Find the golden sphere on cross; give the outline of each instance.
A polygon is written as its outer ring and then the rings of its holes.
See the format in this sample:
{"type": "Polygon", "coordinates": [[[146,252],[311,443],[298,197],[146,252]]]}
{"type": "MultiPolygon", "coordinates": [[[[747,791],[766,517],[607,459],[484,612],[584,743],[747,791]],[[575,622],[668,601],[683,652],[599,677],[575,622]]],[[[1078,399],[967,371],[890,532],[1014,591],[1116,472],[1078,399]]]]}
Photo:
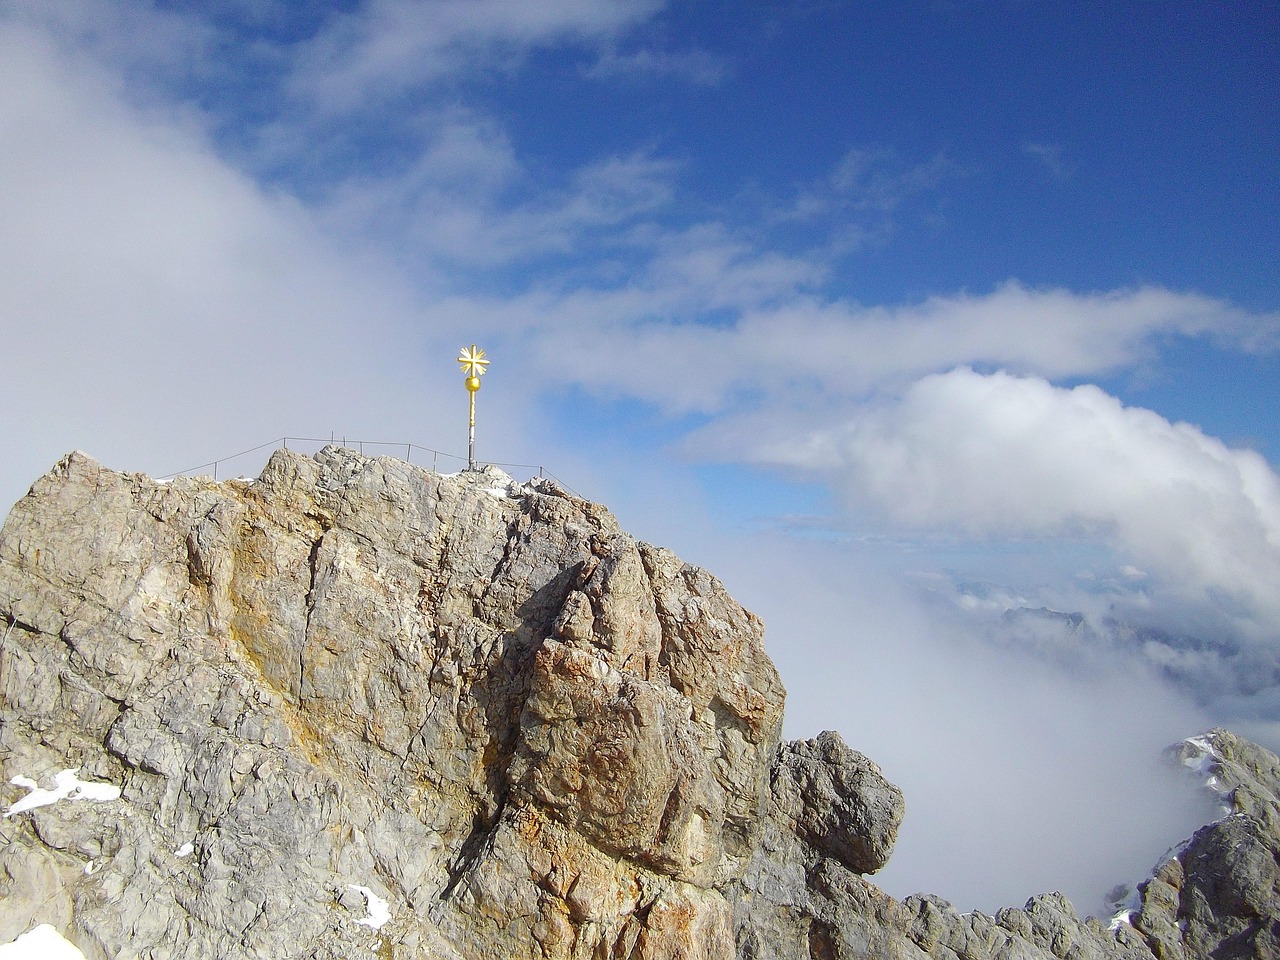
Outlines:
{"type": "Polygon", "coordinates": [[[472,375],[466,378],[465,385],[467,390],[473,393],[479,390],[481,385],[480,377],[472,375]]]}

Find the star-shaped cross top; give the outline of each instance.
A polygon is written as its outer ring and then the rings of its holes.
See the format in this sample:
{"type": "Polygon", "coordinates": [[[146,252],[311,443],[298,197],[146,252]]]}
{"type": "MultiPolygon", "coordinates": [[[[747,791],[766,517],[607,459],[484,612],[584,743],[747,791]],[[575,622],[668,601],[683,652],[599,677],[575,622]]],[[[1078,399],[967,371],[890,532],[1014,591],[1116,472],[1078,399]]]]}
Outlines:
{"type": "Polygon", "coordinates": [[[468,348],[463,347],[458,358],[462,372],[469,377],[474,376],[479,377],[485,373],[485,369],[490,361],[485,358],[485,351],[473,344],[468,348]]]}

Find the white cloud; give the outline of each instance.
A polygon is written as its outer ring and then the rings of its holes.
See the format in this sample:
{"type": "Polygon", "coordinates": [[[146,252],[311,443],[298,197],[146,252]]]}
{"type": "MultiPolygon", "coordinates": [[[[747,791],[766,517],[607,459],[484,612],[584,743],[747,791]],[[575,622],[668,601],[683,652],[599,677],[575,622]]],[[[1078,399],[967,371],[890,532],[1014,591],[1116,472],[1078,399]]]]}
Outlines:
{"type": "Polygon", "coordinates": [[[1269,627],[1280,628],[1280,602],[1273,587],[1280,579],[1280,482],[1268,463],[1253,451],[1231,449],[1188,423],[1172,424],[1151,411],[1126,406],[1096,387],[1058,388],[1040,378],[982,374],[964,368],[920,379],[900,400],[863,408],[841,426],[812,433],[800,448],[778,441],[756,451],[762,460],[821,469],[851,500],[917,528],[948,527],[972,536],[1055,536],[1083,531],[1105,537],[1146,569],[1157,571],[1206,600],[1214,596],[1233,597],[1269,627]]]}
{"type": "MultiPolygon", "coordinates": [[[[828,273],[824,264],[764,250],[729,235],[722,227],[707,225],[663,238],[649,264],[624,288],[574,291],[557,297],[544,293],[509,304],[553,354],[581,354],[586,362],[576,366],[581,383],[593,389],[623,392],[677,411],[748,412],[755,406],[768,411],[741,428],[752,436],[771,430],[793,437],[817,409],[821,418],[837,415],[875,392],[902,388],[917,378],[963,364],[996,366],[1055,379],[1099,375],[1146,360],[1160,336],[1208,337],[1251,348],[1271,341],[1280,325],[1278,316],[1251,314],[1209,297],[1149,287],[1089,295],[1061,289],[1034,290],[1012,281],[983,296],[963,293],[896,307],[872,307],[819,297],[813,292],[828,273]],[[600,361],[608,357],[645,357],[649,362],[629,370],[600,361]],[[728,310],[731,319],[719,326],[696,322],[711,313],[728,310]]],[[[712,436],[701,438],[731,459],[742,440],[729,420],[712,436]]]]}
{"type": "Polygon", "coordinates": [[[118,75],[83,58],[72,58],[34,31],[8,24],[0,32],[0,174],[7,186],[0,194],[0,322],[7,375],[0,380],[0,434],[8,451],[3,482],[5,506],[67,450],[80,446],[112,463],[164,473],[285,434],[327,435],[331,431],[440,445],[415,412],[431,408],[435,389],[414,366],[437,336],[453,351],[462,338],[444,317],[431,329],[414,330],[415,294],[372,256],[355,256],[325,238],[299,203],[263,189],[217,157],[195,123],[182,123],[123,103],[118,75]]]}
{"type": "Polygon", "coordinates": [[[1019,906],[1032,894],[1062,890],[1082,914],[1101,912],[1103,895],[1116,883],[1141,880],[1164,852],[1214,815],[1194,782],[1163,775],[1158,760],[1165,745],[1206,728],[1206,716],[1157,678],[1137,652],[1113,648],[1093,658],[1052,659],[1012,641],[994,644],[979,620],[922,603],[880,567],[876,552],[840,544],[767,537],[721,543],[713,563],[736,597],[765,619],[767,646],[788,687],[787,736],[809,738],[823,729],[839,729],[850,745],[872,758],[905,793],[906,817],[889,866],[870,879],[898,898],[922,891],[942,895],[964,910],[1019,906]]]}
{"type": "Polygon", "coordinates": [[[12,0],[6,6],[12,21],[37,30],[66,50],[91,51],[98,60],[127,75],[137,71],[174,77],[203,69],[216,45],[218,32],[208,21],[173,9],[163,9],[145,0],[68,0],[52,4],[34,0],[12,0]]]}
{"type": "Polygon", "coordinates": [[[741,333],[750,350],[766,356],[785,356],[784,344],[802,341],[816,346],[807,361],[807,371],[832,392],[860,392],[874,384],[969,363],[1000,366],[1053,378],[1095,376],[1135,362],[1151,352],[1153,337],[1160,335],[1232,334],[1237,328],[1280,326],[1280,317],[1253,317],[1211,298],[1150,287],[1087,295],[1061,289],[1036,290],[1010,280],[989,294],[936,296],[917,304],[893,308],[861,308],[843,304],[798,304],[798,308],[745,317],[741,333]]]}

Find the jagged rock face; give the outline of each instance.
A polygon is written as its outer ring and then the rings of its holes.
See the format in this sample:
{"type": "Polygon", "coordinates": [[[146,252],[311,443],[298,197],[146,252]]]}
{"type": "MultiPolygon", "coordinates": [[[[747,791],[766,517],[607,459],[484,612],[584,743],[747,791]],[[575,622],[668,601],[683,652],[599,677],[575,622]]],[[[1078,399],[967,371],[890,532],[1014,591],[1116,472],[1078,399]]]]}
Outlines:
{"type": "Polygon", "coordinates": [[[1272,752],[1219,728],[1169,749],[1170,758],[1198,771],[1221,799],[1226,816],[1202,828],[1172,857],[1158,865],[1153,877],[1140,888],[1141,906],[1131,919],[1134,927],[1146,935],[1158,957],[1188,958],[1207,956],[1222,958],[1280,957],[1280,760],[1272,752]]]}
{"type": "MultiPolygon", "coordinates": [[[[1104,924],[1094,917],[1080,918],[1071,903],[1058,893],[1032,897],[1022,909],[1004,908],[991,917],[978,912],[962,913],[941,898],[921,894],[896,902],[859,875],[865,863],[857,856],[840,855],[823,842],[821,831],[801,821],[832,822],[823,812],[840,803],[875,805],[878,790],[844,792],[847,800],[828,803],[808,797],[797,815],[787,801],[798,793],[794,785],[778,789],[778,781],[794,776],[794,756],[839,755],[830,733],[803,744],[784,744],[774,769],[775,781],[758,851],[743,877],[737,912],[740,956],[745,960],[781,960],[798,957],[844,960],[861,957],[952,960],[1170,960],[1227,960],[1280,957],[1280,760],[1274,754],[1225,730],[1215,730],[1169,749],[1170,759],[1198,771],[1223,802],[1226,816],[1205,826],[1161,862],[1150,879],[1139,885],[1135,907],[1104,924]]],[[[854,772],[869,762],[857,755],[845,767],[854,772]]],[[[837,819],[857,822],[858,814],[851,810],[837,819]]]]}
{"type": "MultiPolygon", "coordinates": [[[[1138,886],[1135,908],[1104,924],[1094,917],[1080,918],[1071,903],[1057,893],[1032,897],[1022,909],[1004,908],[991,917],[978,912],[962,914],[938,896],[918,895],[896,902],[856,873],[858,864],[822,854],[806,828],[789,829],[796,818],[778,806],[791,791],[774,789],[759,851],[742,880],[743,895],[739,908],[739,951],[744,960],[782,960],[789,957],[824,958],[882,957],[951,960],[1049,960],[1237,960],[1280,957],[1280,757],[1225,730],[1215,730],[1170,748],[1169,758],[1198,772],[1223,803],[1225,816],[1205,826],[1156,866],[1152,877],[1138,886]]],[[[788,751],[820,752],[825,734],[815,742],[784,745],[773,776],[786,776],[788,751]]],[[[803,817],[819,815],[824,803],[807,803],[803,817]]],[[[856,802],[874,802],[875,789],[856,802]]]]}
{"type": "Polygon", "coordinates": [[[403,958],[553,960],[845,960],[849,958],[1131,960],[1280,956],[1280,759],[1221,730],[1188,742],[1175,758],[1210,776],[1230,811],[1158,868],[1128,919],[1106,927],[1053,893],[989,916],[960,913],[938,897],[890,898],[863,877],[887,862],[904,810],[900,792],[836,734],[780,744],[783,689],[762,645],[762,626],[708,574],[621,532],[609,512],[543,484],[520,485],[493,471],[445,477],[403,463],[329,447],[314,458],[278,451],[256,482],[179,479],[167,484],[110,471],[79,453],[65,459],[12,511],[0,536],[0,806],[0,944],[49,923],[94,960],[109,958],[403,958]]]}
{"type": "MultiPolygon", "coordinates": [[[[0,863],[0,943],[43,921],[68,931],[89,957],[367,956],[370,950],[440,957],[733,957],[733,891],[760,843],[785,694],[762,644],[762,626],[709,575],[621,532],[609,512],[546,485],[518,485],[495,471],[443,477],[398,461],[329,448],[312,458],[280,450],[256,482],[180,478],[167,484],[109,471],[81,453],[67,457],[13,510],[0,537],[4,775],[41,778],[75,767],[84,781],[121,785],[123,798],[106,804],[70,799],[9,818],[0,863]],[[369,897],[387,901],[391,920],[379,926],[369,897]]],[[[842,844],[835,805],[855,802],[843,795],[809,820],[828,842],[842,844]]],[[[813,758],[806,769],[825,797],[848,787],[813,758]]],[[[891,844],[896,821],[872,824],[870,846],[891,844]]],[[[4,786],[10,805],[23,790],[4,786]]]]}

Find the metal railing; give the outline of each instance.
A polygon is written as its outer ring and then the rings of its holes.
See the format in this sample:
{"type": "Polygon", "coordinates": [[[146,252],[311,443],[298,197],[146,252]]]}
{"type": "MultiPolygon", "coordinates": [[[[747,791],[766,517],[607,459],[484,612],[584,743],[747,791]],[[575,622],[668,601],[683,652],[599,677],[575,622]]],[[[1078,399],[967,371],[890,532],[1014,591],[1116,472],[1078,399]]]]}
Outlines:
{"type": "MultiPolygon", "coordinates": [[[[160,481],[192,474],[199,475],[199,471],[212,470],[212,479],[217,480],[219,467],[267,448],[280,448],[289,449],[289,443],[304,444],[335,445],[355,450],[365,456],[365,448],[389,448],[404,452],[404,459],[409,463],[426,467],[425,462],[414,462],[414,451],[419,452],[421,461],[430,454],[432,470],[438,472],[441,460],[460,463],[464,469],[468,464],[468,458],[407,442],[352,440],[331,434],[331,438],[282,437],[267,441],[243,451],[157,477],[160,481]]],[[[542,465],[487,461],[477,465],[533,470],[538,478],[550,479],[562,489],[574,496],[579,496],[557,477],[549,473],[542,465]]]]}

